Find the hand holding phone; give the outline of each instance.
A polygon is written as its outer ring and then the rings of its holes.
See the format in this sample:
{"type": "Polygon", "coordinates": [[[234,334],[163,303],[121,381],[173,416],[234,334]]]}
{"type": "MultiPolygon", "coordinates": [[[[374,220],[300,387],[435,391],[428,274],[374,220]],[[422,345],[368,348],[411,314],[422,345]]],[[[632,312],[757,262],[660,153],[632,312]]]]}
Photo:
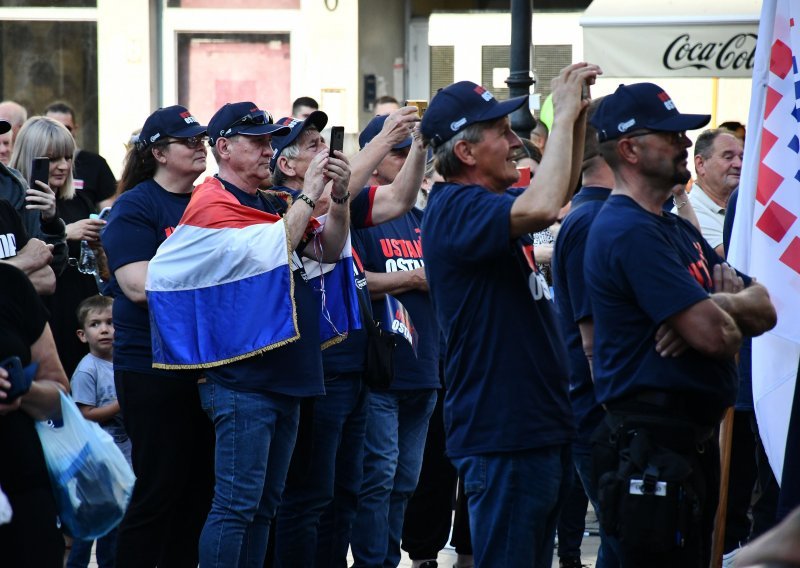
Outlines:
{"type": "Polygon", "coordinates": [[[334,126],[331,128],[329,152],[329,157],[335,157],[334,151],[343,152],[344,130],[344,126],[334,126]]]}
{"type": "Polygon", "coordinates": [[[417,108],[417,113],[419,118],[421,119],[427,109],[428,104],[428,100],[406,100],[406,106],[412,106],[417,108]]]}
{"type": "Polygon", "coordinates": [[[48,186],[50,161],[48,157],[35,157],[32,161],[29,179],[29,188],[40,190],[40,188],[36,182],[37,181],[41,181],[48,186]]]}
{"type": "Polygon", "coordinates": [[[10,387],[5,391],[6,395],[6,399],[0,399],[0,403],[5,404],[9,404],[29,391],[32,383],[32,373],[26,373],[22,366],[20,358],[16,356],[12,356],[0,362],[0,366],[5,369],[8,374],[7,381],[11,383],[10,387]]]}

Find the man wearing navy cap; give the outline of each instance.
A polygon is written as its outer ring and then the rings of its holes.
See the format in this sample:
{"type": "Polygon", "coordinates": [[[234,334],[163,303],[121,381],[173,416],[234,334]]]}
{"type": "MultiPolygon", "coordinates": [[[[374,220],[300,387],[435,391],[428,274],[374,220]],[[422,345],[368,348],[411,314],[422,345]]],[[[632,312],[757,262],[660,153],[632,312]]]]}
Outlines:
{"type": "Polygon", "coordinates": [[[355,568],[398,565],[400,561],[400,544],[405,507],[418,482],[428,424],[435,402],[438,387],[438,331],[428,297],[420,239],[421,210],[412,207],[422,182],[426,153],[419,136],[405,136],[387,145],[387,140],[379,134],[398,116],[414,117],[412,107],[404,107],[392,114],[374,117],[359,136],[359,143],[371,166],[370,187],[362,193],[364,200],[375,204],[366,224],[356,232],[356,242],[365,273],[369,294],[374,301],[370,307],[377,315],[384,312],[384,296],[389,293],[406,307],[417,333],[416,351],[403,339],[398,340],[394,356],[394,379],[388,388],[371,388],[367,394],[366,431],[364,447],[363,479],[358,500],[358,510],[353,525],[351,544],[355,568]],[[404,209],[394,207],[396,214],[387,217],[378,207],[383,184],[405,185],[407,191],[401,192],[404,209]]]}
{"type": "Polygon", "coordinates": [[[583,63],[566,67],[552,84],[555,116],[545,156],[531,185],[520,194],[506,192],[519,178],[513,156],[523,144],[510,128],[508,115],[529,101],[527,96],[499,102],[483,87],[464,80],[449,86],[436,94],[422,120],[422,134],[434,147],[437,171],[446,179],[431,189],[423,226],[426,267],[434,309],[446,339],[445,370],[445,422],[448,454],[463,480],[469,507],[475,566],[550,567],[559,510],[573,479],[569,444],[575,434],[569,401],[566,356],[551,308],[549,289],[536,269],[531,250],[520,238],[552,224],[576,185],[580,171],[587,101],[580,98],[583,85],[594,83],[599,67],[583,63]]]}
{"type": "MultiPolygon", "coordinates": [[[[206,567],[247,565],[260,566],[265,557],[270,526],[280,500],[297,432],[300,400],[324,393],[320,340],[319,305],[298,255],[306,256],[320,262],[336,262],[348,235],[349,215],[346,191],[350,172],[341,155],[329,157],[326,148],[320,147],[309,160],[302,185],[291,208],[284,200],[262,194],[257,188],[269,175],[273,136],[290,134],[290,127],[273,124],[271,115],[250,102],[227,103],[209,120],[208,133],[219,168],[219,175],[206,180],[196,191],[217,191],[232,194],[240,205],[282,217],[286,226],[291,255],[292,300],[295,307],[299,338],[269,351],[204,371],[205,380],[199,386],[202,405],[216,426],[216,486],[212,507],[200,538],[200,565],[206,567]],[[329,179],[333,185],[327,220],[320,234],[314,237],[309,224],[315,204],[329,179]]],[[[247,297],[242,297],[240,303],[230,309],[248,310],[247,297]]],[[[263,247],[270,243],[253,243],[263,247]]],[[[262,294],[275,293],[263,289],[262,294]]]]}
{"type": "MultiPolygon", "coordinates": [[[[312,413],[301,408],[301,422],[310,415],[310,428],[301,428],[277,521],[276,536],[276,566],[346,565],[350,538],[350,526],[355,515],[362,475],[362,462],[365,432],[367,390],[363,382],[366,342],[365,330],[351,330],[346,340],[323,350],[326,395],[315,399],[312,413]]],[[[352,159],[349,192],[352,230],[366,228],[400,217],[412,207],[423,175],[425,152],[419,140],[411,147],[411,128],[417,120],[413,107],[407,107],[377,121],[371,143],[352,159]],[[396,145],[412,152],[401,171],[390,184],[365,186],[375,168],[396,145]]],[[[295,195],[301,184],[309,147],[327,147],[319,134],[328,120],[324,113],[314,112],[304,121],[288,118],[277,120],[291,128],[290,134],[273,139],[273,190],[295,195]]],[[[356,288],[368,310],[370,305],[359,245],[354,238],[353,249],[356,288]]],[[[327,191],[317,203],[317,210],[323,210],[327,191]]]]}
{"type": "Polygon", "coordinates": [[[743,334],[758,335],[774,326],[776,315],[765,288],[727,266],[692,224],[662,209],[675,184],[684,184],[691,178],[687,166],[689,141],[684,131],[703,127],[709,120],[709,115],[680,114],[670,96],[652,82],[621,86],[602,101],[590,122],[597,130],[601,154],[615,174],[615,187],[589,231],[584,270],[593,309],[594,327],[593,370],[597,400],[606,407],[609,416],[593,435],[593,457],[601,520],[607,533],[619,539],[622,566],[709,566],[714,511],[718,502],[719,452],[714,434],[725,409],[735,402],[737,381],[734,359],[743,334]]]}

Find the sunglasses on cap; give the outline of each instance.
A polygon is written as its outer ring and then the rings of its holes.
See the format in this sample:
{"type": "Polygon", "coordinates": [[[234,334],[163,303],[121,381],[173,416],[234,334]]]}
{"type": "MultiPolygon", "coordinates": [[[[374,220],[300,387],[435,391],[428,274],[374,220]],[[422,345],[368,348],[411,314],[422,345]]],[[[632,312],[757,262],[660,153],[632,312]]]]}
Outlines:
{"type": "Polygon", "coordinates": [[[230,125],[227,130],[229,130],[242,125],[256,125],[273,124],[273,118],[268,111],[260,110],[259,111],[250,113],[242,117],[230,125]]]}

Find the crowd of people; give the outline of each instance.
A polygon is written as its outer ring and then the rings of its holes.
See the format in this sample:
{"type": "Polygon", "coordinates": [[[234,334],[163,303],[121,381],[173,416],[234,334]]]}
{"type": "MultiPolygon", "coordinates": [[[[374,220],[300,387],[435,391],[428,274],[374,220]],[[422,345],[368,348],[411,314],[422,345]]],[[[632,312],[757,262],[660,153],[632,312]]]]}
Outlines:
{"type": "MultiPolygon", "coordinates": [[[[601,523],[597,567],[708,567],[719,489],[718,426],[727,407],[736,406],[734,468],[729,496],[725,560],[732,563],[742,544],[775,526],[778,490],[762,451],[752,408],[746,342],[776,325],[776,313],[764,286],[725,263],[731,195],[738,185],[744,144],[733,129],[705,130],[696,141],[692,185],[686,132],[707,126],[709,115],[681,114],[667,93],[651,82],[622,85],[611,95],[592,101],[586,88],[603,72],[595,65],[577,62],[559,73],[531,141],[519,139],[508,116],[529,103],[527,96],[501,101],[475,82],[460,81],[438,91],[425,112],[384,96],[358,138],[359,152],[348,156],[323,137],[330,118],[310,96],[295,100],[291,116],[277,119],[251,101],[228,102],[204,124],[182,105],[153,111],[129,146],[119,183],[102,157],[76,147],[74,109],[60,101],[30,119],[16,103],[0,103],[0,359],[17,357],[34,379],[28,392],[10,401],[11,373],[0,368],[0,485],[14,516],[0,527],[0,558],[11,566],[62,566],[66,547],[34,422],[57,415],[60,390],[70,392],[85,418],[106,428],[131,464],[137,480],[122,524],[95,544],[99,566],[339,567],[378,568],[398,565],[405,549],[415,568],[433,568],[452,531],[458,567],[551,567],[557,530],[561,568],[579,568],[583,516],[590,501],[601,523]],[[389,321],[406,331],[392,340],[390,382],[374,381],[374,328],[389,321]],[[33,158],[49,157],[48,181],[31,182],[33,158]],[[201,181],[209,148],[220,170],[201,181]]],[[[87,566],[93,542],[73,540],[67,566],[87,566]]]]}

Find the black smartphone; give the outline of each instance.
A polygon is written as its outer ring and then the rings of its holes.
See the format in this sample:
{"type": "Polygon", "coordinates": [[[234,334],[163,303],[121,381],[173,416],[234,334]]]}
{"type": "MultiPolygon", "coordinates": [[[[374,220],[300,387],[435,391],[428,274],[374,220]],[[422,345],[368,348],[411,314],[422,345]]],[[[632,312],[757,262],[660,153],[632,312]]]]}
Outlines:
{"type": "Polygon", "coordinates": [[[16,356],[11,356],[4,360],[0,364],[8,373],[7,379],[11,384],[10,390],[6,390],[7,398],[0,401],[5,404],[13,402],[17,398],[27,393],[30,389],[32,379],[32,375],[26,374],[22,366],[20,358],[16,356]]]}
{"type": "Polygon", "coordinates": [[[330,143],[329,147],[330,151],[329,156],[334,158],[334,151],[343,152],[344,134],[344,126],[333,126],[331,129],[330,139],[330,143]]]}
{"type": "Polygon", "coordinates": [[[30,173],[29,188],[41,190],[41,188],[34,182],[41,181],[47,185],[49,180],[49,158],[45,157],[35,157],[32,161],[30,173]]]}

